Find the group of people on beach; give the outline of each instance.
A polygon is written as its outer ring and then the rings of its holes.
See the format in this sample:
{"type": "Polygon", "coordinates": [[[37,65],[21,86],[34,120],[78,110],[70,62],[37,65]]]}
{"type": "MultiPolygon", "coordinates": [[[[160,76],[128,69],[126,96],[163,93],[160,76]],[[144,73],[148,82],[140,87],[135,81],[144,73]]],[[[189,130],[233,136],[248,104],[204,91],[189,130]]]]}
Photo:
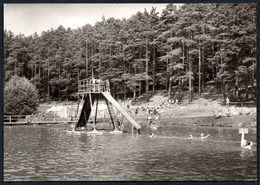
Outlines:
{"type": "Polygon", "coordinates": [[[167,108],[165,107],[169,108],[173,107],[175,105],[179,105],[179,101],[177,97],[176,99],[170,99],[165,102],[160,104],[160,107],[167,108]]]}
{"type": "Polygon", "coordinates": [[[162,118],[162,117],[161,113],[163,112],[164,114],[164,109],[160,109],[159,107],[147,107],[146,110],[146,114],[147,120],[152,119],[157,119],[162,118]]]}

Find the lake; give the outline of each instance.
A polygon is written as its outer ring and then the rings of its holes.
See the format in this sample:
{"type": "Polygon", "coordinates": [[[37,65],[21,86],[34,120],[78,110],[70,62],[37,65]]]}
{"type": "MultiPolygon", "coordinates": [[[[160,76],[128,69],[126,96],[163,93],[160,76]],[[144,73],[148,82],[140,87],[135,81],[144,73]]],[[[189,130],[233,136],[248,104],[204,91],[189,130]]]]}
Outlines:
{"type": "Polygon", "coordinates": [[[256,129],[249,129],[249,133],[244,137],[254,142],[252,150],[247,150],[240,147],[240,136],[237,128],[195,127],[176,127],[167,126],[158,128],[157,137],[151,138],[148,132],[142,132],[139,136],[130,134],[132,133],[112,134],[107,133],[101,135],[68,133],[66,130],[71,130],[70,126],[66,124],[58,125],[22,126],[4,126],[4,181],[214,181],[228,181],[232,180],[246,181],[256,180],[257,176],[257,164],[256,129]],[[199,138],[201,132],[205,134],[210,134],[209,138],[203,140],[199,138]],[[187,139],[190,134],[194,136],[193,140],[187,139]]]}

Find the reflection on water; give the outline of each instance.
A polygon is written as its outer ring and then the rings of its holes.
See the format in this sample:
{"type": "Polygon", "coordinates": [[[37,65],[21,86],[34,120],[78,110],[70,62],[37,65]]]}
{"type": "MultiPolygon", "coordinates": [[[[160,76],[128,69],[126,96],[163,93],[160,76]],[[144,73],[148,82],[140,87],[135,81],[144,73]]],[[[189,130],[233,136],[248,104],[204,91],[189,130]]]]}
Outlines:
{"type": "MultiPolygon", "coordinates": [[[[66,133],[70,129],[68,125],[49,126],[26,126],[4,127],[4,181],[101,181],[107,181],[111,180],[116,181],[166,181],[221,180],[252,180],[256,179],[256,143],[251,150],[240,149],[240,136],[237,129],[189,127],[159,128],[157,137],[151,139],[146,133],[139,136],[128,134],[115,135],[111,134],[95,135],[66,133]],[[189,141],[188,136],[191,134],[198,138],[201,132],[211,135],[207,140],[195,139],[189,141]]],[[[256,130],[251,129],[246,137],[255,142],[256,136],[256,130]]]]}

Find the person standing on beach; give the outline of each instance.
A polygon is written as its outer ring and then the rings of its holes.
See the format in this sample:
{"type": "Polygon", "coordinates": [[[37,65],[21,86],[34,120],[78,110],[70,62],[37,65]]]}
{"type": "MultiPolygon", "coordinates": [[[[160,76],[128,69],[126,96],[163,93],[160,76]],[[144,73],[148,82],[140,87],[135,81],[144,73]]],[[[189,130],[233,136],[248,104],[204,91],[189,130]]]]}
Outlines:
{"type": "Polygon", "coordinates": [[[136,107],[135,110],[135,117],[137,118],[138,115],[138,111],[139,107],[136,107]]]}
{"type": "Polygon", "coordinates": [[[226,101],[226,105],[229,106],[230,102],[229,98],[227,96],[226,101]]]}
{"type": "Polygon", "coordinates": [[[151,108],[147,107],[147,121],[149,125],[150,123],[150,121],[152,118],[150,111],[150,109],[151,108]]]}

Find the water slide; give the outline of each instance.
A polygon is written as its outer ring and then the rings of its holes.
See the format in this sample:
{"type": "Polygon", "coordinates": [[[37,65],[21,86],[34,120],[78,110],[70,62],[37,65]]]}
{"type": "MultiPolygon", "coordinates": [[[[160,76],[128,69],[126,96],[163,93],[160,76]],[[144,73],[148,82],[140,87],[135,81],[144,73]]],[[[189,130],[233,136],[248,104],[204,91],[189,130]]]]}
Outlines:
{"type": "Polygon", "coordinates": [[[141,127],[131,116],[127,113],[115,99],[111,96],[109,92],[102,92],[103,96],[111,103],[112,103],[113,106],[121,113],[122,113],[122,114],[132,125],[138,129],[142,128],[141,127]]]}

